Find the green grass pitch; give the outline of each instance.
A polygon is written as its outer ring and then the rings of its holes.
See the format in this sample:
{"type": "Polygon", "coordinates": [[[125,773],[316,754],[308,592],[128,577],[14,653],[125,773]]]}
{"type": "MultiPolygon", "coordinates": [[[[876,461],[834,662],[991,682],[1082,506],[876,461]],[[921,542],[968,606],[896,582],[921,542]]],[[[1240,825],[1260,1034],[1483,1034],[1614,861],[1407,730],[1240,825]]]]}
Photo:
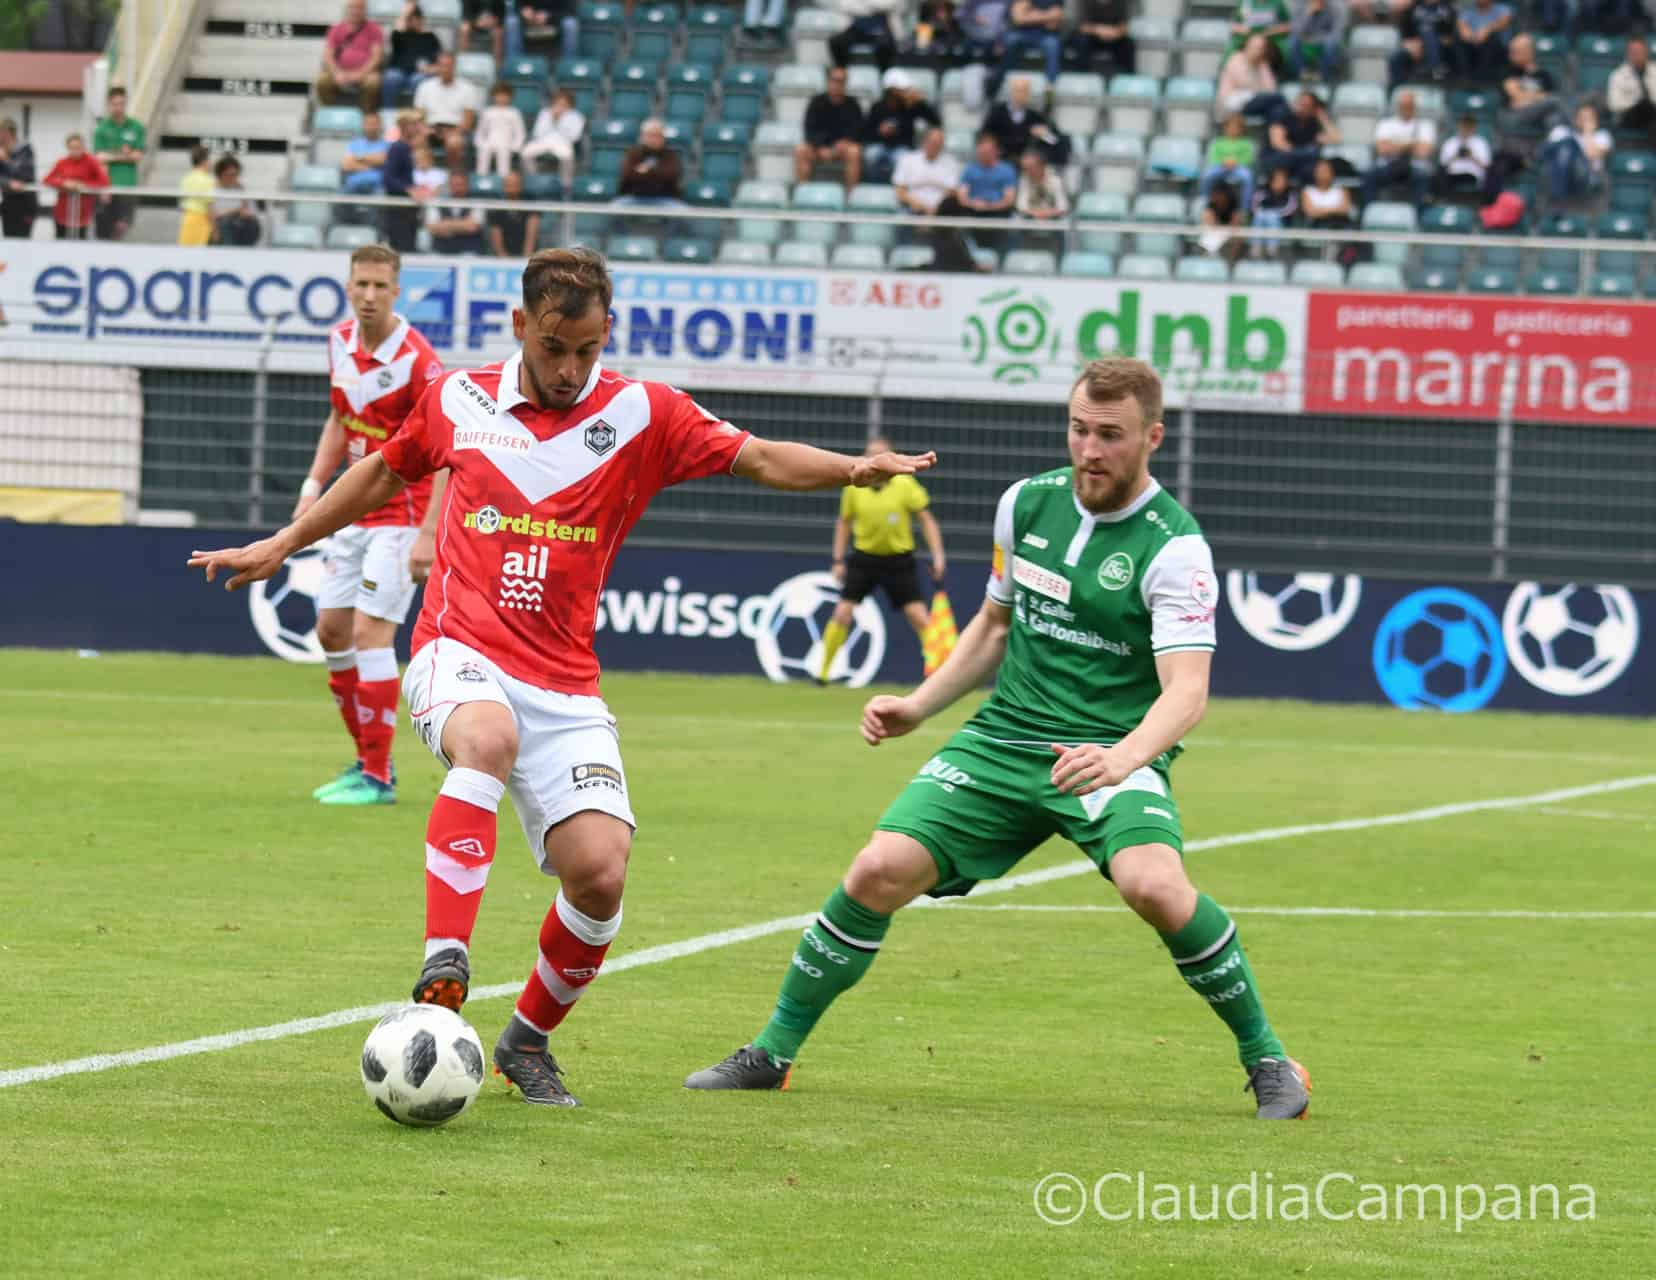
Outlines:
{"type": "MultiPolygon", "coordinates": [[[[795,937],[792,929],[606,974],[554,1039],[582,1110],[532,1110],[491,1080],[470,1113],[434,1132],[397,1129],[368,1105],[356,1073],[365,1022],[173,1059],[0,1087],[0,1204],[6,1276],[940,1276],[1640,1276],[1656,1256],[1656,1123],[1651,1102],[1656,897],[1649,888],[1656,784],[1577,792],[1656,773],[1645,723],[1489,714],[1463,717],[1219,700],[1174,775],[1192,841],[1566,791],[1568,797],[1212,846],[1188,855],[1196,883],[1235,909],[1276,1028],[1317,1085],[1306,1123],[1255,1124],[1227,1031],[1179,982],[1161,945],[1095,874],[1055,878],[952,907],[904,912],[865,982],[825,1017],[785,1095],[690,1095],[680,1080],[750,1038],[765,1018],[795,937]],[[1108,1221],[1090,1209],[1072,1225],[1046,1225],[1035,1210],[1038,1181],[1138,1173],[1207,1196],[1256,1179],[1256,1218],[1108,1221]],[[1592,1220],[1454,1221],[1456,1185],[1592,1185],[1592,1220]],[[1446,1186],[1449,1217],[1414,1197],[1375,1221],[1265,1216],[1265,1191],[1330,1176],[1329,1208],[1355,1209],[1358,1184],[1446,1186]],[[1288,913],[1288,908],[1352,908],[1376,914],[1288,913]]],[[[400,803],[393,809],[327,811],[307,796],[348,754],[320,673],[271,661],[0,652],[0,971],[4,976],[0,1082],[20,1069],[242,1030],[404,997],[421,956],[423,826],[440,774],[404,724],[399,733],[400,803]]],[[[890,797],[966,712],[872,752],[854,734],[862,693],[748,681],[617,675],[607,678],[640,821],[622,931],[611,957],[815,910],[890,797]]],[[[550,893],[507,812],[474,947],[477,985],[520,982],[550,893]]],[[[499,996],[466,1008],[487,1045],[511,1009],[499,996]]],[[[1019,871],[1071,863],[1075,852],[1054,843],[1019,871]]],[[[1135,1191],[1106,1182],[1104,1208],[1133,1212],[1135,1191]]]]}

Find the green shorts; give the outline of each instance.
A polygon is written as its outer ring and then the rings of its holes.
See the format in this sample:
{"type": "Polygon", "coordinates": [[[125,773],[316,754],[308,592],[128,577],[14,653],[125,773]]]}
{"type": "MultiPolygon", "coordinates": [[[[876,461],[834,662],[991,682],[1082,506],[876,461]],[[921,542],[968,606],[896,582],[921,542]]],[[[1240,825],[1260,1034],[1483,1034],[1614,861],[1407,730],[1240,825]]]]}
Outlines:
{"type": "Polygon", "coordinates": [[[929,895],[937,897],[966,894],[977,881],[1000,878],[1051,836],[1058,833],[1081,849],[1107,878],[1109,861],[1121,849],[1147,843],[1166,843],[1182,853],[1182,828],[1166,775],[1146,765],[1120,784],[1081,797],[1057,792],[1049,778],[1057,756],[1033,747],[1003,745],[963,729],[932,757],[880,818],[876,829],[906,834],[926,847],[938,866],[939,882],[929,895]]]}

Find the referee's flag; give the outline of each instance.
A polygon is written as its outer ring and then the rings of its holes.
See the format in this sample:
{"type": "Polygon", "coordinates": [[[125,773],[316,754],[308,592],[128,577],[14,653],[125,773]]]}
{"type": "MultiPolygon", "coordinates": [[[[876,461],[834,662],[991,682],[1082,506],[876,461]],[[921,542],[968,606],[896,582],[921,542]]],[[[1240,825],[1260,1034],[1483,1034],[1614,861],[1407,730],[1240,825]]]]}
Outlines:
{"type": "Polygon", "coordinates": [[[949,656],[958,641],[958,631],[950,602],[945,592],[939,588],[933,596],[928,621],[922,636],[922,649],[924,664],[924,674],[928,676],[937,670],[949,656]]]}

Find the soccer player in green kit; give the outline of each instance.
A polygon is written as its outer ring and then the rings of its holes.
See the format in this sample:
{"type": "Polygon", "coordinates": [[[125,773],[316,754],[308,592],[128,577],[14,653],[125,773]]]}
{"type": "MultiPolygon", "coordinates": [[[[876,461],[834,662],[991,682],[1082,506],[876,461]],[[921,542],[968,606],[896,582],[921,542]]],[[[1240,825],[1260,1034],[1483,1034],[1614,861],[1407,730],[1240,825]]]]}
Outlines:
{"type": "Polygon", "coordinates": [[[864,709],[861,731],[871,745],[908,733],[998,673],[995,692],[899,795],[797,946],[770,1020],[752,1043],[685,1080],[691,1089],[786,1089],[799,1048],[832,1001],[856,983],[877,955],[894,913],[919,895],[963,895],[978,881],[1000,877],[1055,832],[1079,846],[1114,884],[1128,906],[1159,933],[1183,979],[1233,1032],[1259,1119],[1303,1117],[1309,1104],[1310,1077],[1285,1051],[1267,1019],[1235,925],[1222,907],[1192,886],[1182,863],[1183,836],[1168,776],[1182,738],[1205,714],[1218,592],[1210,551],[1194,519],[1149,475],[1148,461],[1163,440],[1161,383],[1152,367],[1118,357],[1090,363],[1072,387],[1067,434],[1072,465],[1018,482],[999,500],[987,597],[946,663],[907,697],[875,696],[864,709]]]}

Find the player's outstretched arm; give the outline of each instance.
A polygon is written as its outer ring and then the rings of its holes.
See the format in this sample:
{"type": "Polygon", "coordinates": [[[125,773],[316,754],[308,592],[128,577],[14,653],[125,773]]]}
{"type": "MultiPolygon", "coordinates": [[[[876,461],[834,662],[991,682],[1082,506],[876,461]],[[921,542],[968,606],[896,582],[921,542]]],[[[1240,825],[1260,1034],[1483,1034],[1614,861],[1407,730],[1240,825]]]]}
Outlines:
{"type": "Polygon", "coordinates": [[[745,443],[732,468],[733,473],[771,488],[799,491],[809,491],[853,485],[863,487],[879,483],[896,475],[914,474],[931,468],[936,462],[936,454],[904,455],[887,452],[870,457],[842,455],[799,443],[762,440],[754,436],[745,443]]]}
{"type": "Polygon", "coordinates": [[[333,533],[387,503],[405,487],[405,481],[395,475],[376,452],[354,465],[303,515],[271,537],[237,548],[193,552],[187,563],[192,567],[204,567],[207,580],[212,582],[220,570],[235,572],[225,585],[231,592],[274,575],[289,556],[333,533]]]}
{"type": "Polygon", "coordinates": [[[1011,619],[1010,608],[987,598],[959,637],[956,646],[942,666],[906,697],[883,695],[872,698],[865,707],[861,725],[862,736],[874,747],[887,738],[904,735],[984,683],[997,670],[1004,656],[1011,619]]]}

